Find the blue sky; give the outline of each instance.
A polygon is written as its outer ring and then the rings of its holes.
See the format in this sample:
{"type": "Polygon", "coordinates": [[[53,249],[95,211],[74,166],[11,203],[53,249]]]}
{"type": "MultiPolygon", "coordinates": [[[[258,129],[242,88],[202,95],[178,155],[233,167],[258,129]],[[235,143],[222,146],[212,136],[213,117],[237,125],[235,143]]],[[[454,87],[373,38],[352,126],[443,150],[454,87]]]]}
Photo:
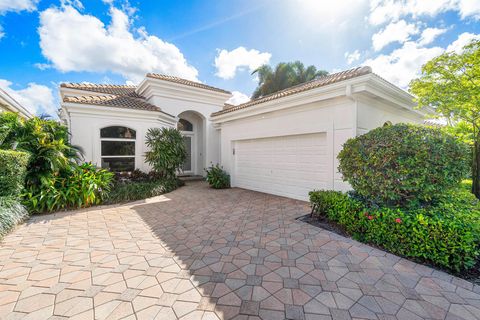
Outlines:
{"type": "Polygon", "coordinates": [[[274,65],[279,62],[299,60],[330,72],[346,69],[360,65],[370,65],[375,72],[403,88],[417,75],[423,63],[447,50],[458,50],[471,39],[480,36],[480,0],[422,0],[398,1],[360,0],[356,1],[280,0],[127,1],[123,0],[0,0],[0,86],[36,114],[46,113],[53,114],[58,107],[58,86],[60,82],[138,83],[146,72],[165,73],[199,81],[235,92],[233,103],[244,102],[256,87],[256,78],[250,72],[263,63],[274,65]]]}

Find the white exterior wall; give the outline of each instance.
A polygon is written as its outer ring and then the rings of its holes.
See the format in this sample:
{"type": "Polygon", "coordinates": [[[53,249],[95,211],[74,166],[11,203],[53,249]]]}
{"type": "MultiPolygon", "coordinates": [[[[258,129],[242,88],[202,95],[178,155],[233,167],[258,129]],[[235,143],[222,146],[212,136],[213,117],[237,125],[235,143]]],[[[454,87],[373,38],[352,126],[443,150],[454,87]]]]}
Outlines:
{"type": "Polygon", "coordinates": [[[221,105],[215,105],[196,101],[184,100],[177,98],[168,98],[163,96],[153,95],[148,101],[153,104],[160,107],[165,112],[178,117],[181,113],[186,113],[185,119],[191,121],[198,128],[194,131],[197,139],[197,147],[195,151],[196,165],[196,170],[195,174],[200,175],[204,175],[204,169],[211,163],[215,164],[220,162],[220,153],[218,141],[219,137],[210,120],[210,115],[222,109],[221,105]],[[201,123],[194,119],[188,118],[188,112],[192,112],[197,114],[201,120],[201,123]]]}
{"type": "Polygon", "coordinates": [[[326,133],[327,145],[327,165],[330,169],[328,173],[327,184],[328,189],[343,190],[348,187],[342,180],[336,169],[337,165],[336,156],[341,149],[341,145],[349,138],[355,136],[354,102],[344,97],[322,101],[245,118],[228,122],[222,123],[221,128],[221,164],[232,176],[232,186],[235,186],[234,158],[233,151],[236,141],[240,140],[283,136],[316,133],[326,133]]]}
{"type": "Polygon", "coordinates": [[[123,126],[128,127],[136,131],[135,152],[135,167],[145,172],[151,171],[149,165],[145,163],[144,158],[145,153],[148,149],[145,143],[145,136],[149,128],[158,128],[174,126],[174,124],[169,125],[158,121],[158,113],[156,112],[123,110],[119,108],[102,107],[107,110],[100,112],[88,112],[88,107],[83,106],[80,110],[73,110],[69,107],[69,115],[65,116],[72,134],[71,144],[79,146],[83,149],[85,161],[90,161],[100,167],[101,165],[101,150],[100,129],[111,126],[123,126]]]}
{"type": "Polygon", "coordinates": [[[375,128],[382,126],[385,122],[389,121],[393,124],[402,123],[412,123],[423,124],[424,117],[418,112],[413,112],[405,109],[401,109],[392,105],[385,101],[380,101],[365,97],[363,97],[357,101],[358,108],[357,111],[357,135],[363,134],[375,128]]]}

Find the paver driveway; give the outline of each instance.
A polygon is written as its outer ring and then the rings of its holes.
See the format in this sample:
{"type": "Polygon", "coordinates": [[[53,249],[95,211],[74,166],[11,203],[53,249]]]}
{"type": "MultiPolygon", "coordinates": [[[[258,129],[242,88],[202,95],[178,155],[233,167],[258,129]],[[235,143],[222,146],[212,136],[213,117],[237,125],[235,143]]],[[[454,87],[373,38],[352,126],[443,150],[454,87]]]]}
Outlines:
{"type": "Polygon", "coordinates": [[[40,216],[35,217],[5,238],[0,248],[0,318],[5,319],[221,319],[332,319],[366,318],[373,319],[480,319],[480,287],[454,277],[385,253],[294,219],[310,211],[306,203],[240,189],[212,190],[203,183],[190,183],[173,193],[141,203],[40,216]]]}

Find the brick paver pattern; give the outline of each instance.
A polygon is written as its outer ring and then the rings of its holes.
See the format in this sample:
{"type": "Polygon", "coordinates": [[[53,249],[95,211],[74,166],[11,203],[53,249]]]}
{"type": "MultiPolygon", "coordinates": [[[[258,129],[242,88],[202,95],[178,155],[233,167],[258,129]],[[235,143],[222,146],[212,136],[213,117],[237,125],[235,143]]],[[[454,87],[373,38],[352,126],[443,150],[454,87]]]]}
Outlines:
{"type": "Polygon", "coordinates": [[[188,319],[379,319],[480,319],[480,287],[442,272],[409,261],[294,219],[309,212],[308,203],[240,189],[212,190],[204,182],[191,182],[184,187],[163,196],[121,206],[100,207],[33,217],[5,238],[0,247],[0,319],[188,319]]]}

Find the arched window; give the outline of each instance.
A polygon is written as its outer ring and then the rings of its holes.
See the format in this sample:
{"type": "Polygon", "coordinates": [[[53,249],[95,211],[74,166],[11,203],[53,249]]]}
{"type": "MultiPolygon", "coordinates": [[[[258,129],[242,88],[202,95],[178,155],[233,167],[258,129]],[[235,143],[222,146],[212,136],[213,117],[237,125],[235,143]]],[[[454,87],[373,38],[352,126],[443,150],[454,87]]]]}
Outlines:
{"type": "Polygon", "coordinates": [[[180,131],[193,131],[193,124],[187,120],[183,119],[179,119],[179,121],[177,125],[177,129],[180,131]]]}
{"type": "Polygon", "coordinates": [[[135,168],[135,151],[136,131],[130,128],[121,126],[113,126],[109,127],[103,128],[100,131],[101,145],[101,159],[102,167],[116,172],[123,171],[133,171],[135,168]]]}

